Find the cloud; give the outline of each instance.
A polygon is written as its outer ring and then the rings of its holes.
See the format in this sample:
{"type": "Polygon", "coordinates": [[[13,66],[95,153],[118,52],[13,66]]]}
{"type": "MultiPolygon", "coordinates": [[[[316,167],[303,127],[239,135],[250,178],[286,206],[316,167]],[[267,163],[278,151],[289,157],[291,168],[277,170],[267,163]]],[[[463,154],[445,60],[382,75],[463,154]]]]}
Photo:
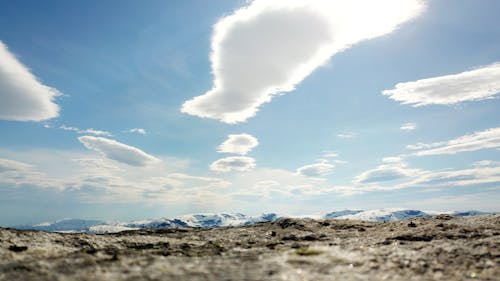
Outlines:
{"type": "Polygon", "coordinates": [[[0,120],[31,121],[40,121],[53,118],[59,116],[59,106],[53,101],[60,93],[57,89],[49,87],[40,83],[36,77],[10,52],[5,44],[0,41],[0,120]]]}
{"type": "Polygon", "coordinates": [[[7,159],[3,158],[0,158],[0,173],[3,172],[9,171],[26,170],[30,168],[32,166],[31,165],[21,162],[7,159]]]}
{"type": "Polygon", "coordinates": [[[406,188],[413,188],[417,187],[424,188],[446,188],[462,186],[478,186],[486,184],[500,183],[500,162],[484,160],[473,163],[470,168],[453,170],[449,169],[434,171],[415,169],[408,168],[406,163],[402,162],[398,163],[382,165],[374,169],[365,172],[357,176],[353,181],[354,185],[344,187],[340,192],[345,193],[350,192],[364,193],[372,191],[388,191],[406,188]]]}
{"type": "Polygon", "coordinates": [[[431,187],[444,187],[477,185],[491,183],[500,183],[500,165],[494,161],[480,161],[472,164],[472,168],[456,170],[434,171],[427,171],[422,173],[415,179],[409,183],[405,183],[402,187],[420,186],[431,187]]]}
{"type": "Polygon", "coordinates": [[[41,188],[48,188],[52,187],[60,190],[64,187],[55,180],[48,178],[45,174],[35,170],[33,165],[18,161],[4,158],[0,158],[0,184],[6,184],[10,187],[18,187],[24,185],[35,185],[41,188]]]}
{"type": "Polygon", "coordinates": [[[440,155],[445,154],[455,154],[460,152],[473,151],[484,149],[489,149],[500,148],[500,127],[492,128],[485,130],[462,136],[458,138],[443,142],[438,142],[426,144],[424,143],[419,143],[415,145],[411,145],[407,146],[408,149],[419,150],[410,155],[415,156],[440,155]]]}
{"type": "MultiPolygon", "coordinates": [[[[79,134],[90,134],[98,136],[112,136],[112,134],[111,133],[106,131],[96,130],[92,128],[86,129],[82,129],[75,127],[63,125],[62,125],[58,128],[67,131],[71,131],[75,132],[79,134]]],[[[50,125],[46,128],[51,128],[50,125]]]]}
{"type": "Polygon", "coordinates": [[[416,129],[416,124],[414,123],[407,123],[403,124],[400,128],[402,130],[407,131],[411,131],[416,129]]]}
{"type": "Polygon", "coordinates": [[[420,173],[420,170],[407,168],[407,164],[403,162],[399,161],[399,162],[395,159],[390,159],[384,158],[387,164],[381,165],[374,169],[369,170],[360,174],[354,179],[354,183],[361,184],[368,184],[384,182],[398,180],[416,176],[420,173]]]}
{"type": "Polygon", "coordinates": [[[340,155],[336,152],[332,151],[323,151],[323,153],[322,157],[327,158],[335,158],[339,156],[340,155]]]}
{"type": "Polygon", "coordinates": [[[325,192],[324,187],[325,180],[320,178],[303,176],[303,175],[290,171],[281,169],[265,168],[258,168],[244,173],[236,174],[231,178],[234,188],[231,194],[236,197],[241,196],[252,198],[259,197],[270,198],[273,194],[277,195],[281,198],[286,197],[294,197],[301,198],[305,195],[315,195],[325,192]]]}
{"type": "Polygon", "coordinates": [[[258,145],[259,143],[257,139],[251,135],[247,134],[228,134],[228,139],[218,146],[218,152],[223,153],[232,153],[236,154],[245,155],[258,145]]]}
{"type": "Polygon", "coordinates": [[[135,133],[145,135],[147,133],[145,129],[141,128],[134,128],[126,131],[130,133],[135,133]]]}
{"type": "Polygon", "coordinates": [[[146,166],[155,163],[162,161],[157,158],[148,154],[137,148],[109,139],[100,137],[86,136],[82,136],[77,139],[86,147],[86,148],[97,151],[107,158],[130,165],[135,166],[146,166]]]}
{"type": "Polygon", "coordinates": [[[246,171],[250,170],[256,166],[255,159],[250,157],[240,156],[236,156],[232,157],[228,157],[217,160],[210,165],[210,170],[218,172],[241,171],[246,171]]]}
{"type": "Polygon", "coordinates": [[[404,160],[403,159],[401,156],[398,156],[394,157],[384,157],[382,160],[383,163],[400,163],[404,160]]]}
{"type": "Polygon", "coordinates": [[[403,104],[409,104],[415,107],[433,104],[440,104],[447,105],[454,104],[466,101],[474,101],[487,99],[491,98],[500,92],[500,63],[493,64],[457,74],[436,77],[409,82],[401,83],[396,84],[395,88],[391,90],[384,90],[382,94],[403,104]]]}
{"type": "Polygon", "coordinates": [[[270,101],[274,96],[292,91],[304,79],[316,69],[324,64],[335,54],[361,41],[384,35],[394,31],[398,25],[418,15],[425,8],[422,0],[390,0],[368,1],[361,0],[343,1],[315,0],[254,0],[248,5],[219,20],[214,27],[211,43],[212,51],[211,55],[212,71],[214,75],[213,88],[204,94],[187,101],[182,106],[181,112],[205,118],[212,118],[228,123],[242,122],[255,115],[261,105],[270,101]]]}
{"type": "Polygon", "coordinates": [[[337,137],[343,139],[348,139],[355,138],[357,134],[353,132],[348,132],[346,133],[341,133],[337,134],[337,137]]]}
{"type": "Polygon", "coordinates": [[[0,196],[4,196],[12,188],[30,188],[53,189],[65,196],[76,198],[81,202],[92,203],[130,203],[139,202],[144,203],[206,205],[210,204],[201,200],[218,200],[218,204],[224,204],[228,193],[227,189],[231,184],[228,180],[215,177],[190,175],[181,170],[186,169],[185,159],[164,158],[162,162],[152,166],[132,166],[101,157],[95,158],[90,151],[78,152],[59,150],[26,150],[14,152],[0,149],[0,155],[5,156],[0,162],[2,166],[8,166],[10,170],[0,171],[0,196]],[[25,159],[30,159],[30,164],[26,164],[25,159]]]}
{"type": "Polygon", "coordinates": [[[301,167],[296,170],[297,174],[298,174],[309,177],[320,177],[325,176],[332,173],[335,166],[326,161],[323,162],[307,165],[301,167]]]}

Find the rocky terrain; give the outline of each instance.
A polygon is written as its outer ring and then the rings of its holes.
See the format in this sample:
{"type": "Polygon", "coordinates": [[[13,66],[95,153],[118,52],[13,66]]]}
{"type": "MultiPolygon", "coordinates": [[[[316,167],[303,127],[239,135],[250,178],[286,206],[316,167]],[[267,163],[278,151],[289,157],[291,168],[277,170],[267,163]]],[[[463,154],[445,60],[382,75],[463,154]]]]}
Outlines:
{"type": "Polygon", "coordinates": [[[375,222],[327,219],[283,219],[246,226],[213,228],[181,228],[143,229],[105,234],[67,233],[54,233],[26,230],[0,229],[0,280],[218,280],[393,280],[500,280],[500,214],[464,217],[453,217],[446,215],[389,222],[375,222]]]}

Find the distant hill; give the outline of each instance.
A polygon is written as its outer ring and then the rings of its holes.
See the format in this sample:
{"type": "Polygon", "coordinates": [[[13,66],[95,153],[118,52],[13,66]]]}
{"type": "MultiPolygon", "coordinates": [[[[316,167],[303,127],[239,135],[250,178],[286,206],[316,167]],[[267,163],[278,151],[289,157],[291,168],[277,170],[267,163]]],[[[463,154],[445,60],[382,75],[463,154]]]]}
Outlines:
{"type": "MultiPolygon", "coordinates": [[[[294,216],[281,215],[274,213],[269,213],[256,216],[249,216],[238,213],[201,213],[180,216],[173,218],[162,218],[143,220],[128,222],[107,222],[96,220],[70,219],[64,219],[52,222],[48,222],[32,225],[25,225],[13,227],[19,229],[28,229],[53,232],[78,232],[101,233],[113,233],[127,230],[142,229],[175,228],[208,228],[250,225],[261,222],[268,222],[277,220],[281,218],[294,216]]],[[[310,216],[296,216],[303,218],[326,219],[335,219],[358,220],[384,222],[416,218],[430,217],[439,214],[446,214],[458,217],[471,216],[489,214],[485,212],[473,210],[465,211],[443,212],[427,212],[418,210],[391,208],[389,209],[361,210],[344,210],[325,213],[320,215],[310,216]]]]}

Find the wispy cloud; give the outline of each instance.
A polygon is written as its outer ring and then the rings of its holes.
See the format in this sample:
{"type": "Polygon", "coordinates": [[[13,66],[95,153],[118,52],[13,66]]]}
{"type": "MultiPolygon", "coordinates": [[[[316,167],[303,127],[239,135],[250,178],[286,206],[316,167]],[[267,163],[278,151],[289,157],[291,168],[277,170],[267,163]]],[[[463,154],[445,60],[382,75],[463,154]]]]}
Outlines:
{"type": "Polygon", "coordinates": [[[323,162],[306,165],[301,167],[296,170],[297,174],[298,174],[309,177],[320,177],[328,175],[332,173],[335,167],[335,166],[327,161],[323,161],[323,162]]]}
{"type": "Polygon", "coordinates": [[[345,139],[351,139],[356,137],[357,135],[356,133],[352,132],[342,132],[344,133],[340,133],[336,135],[338,138],[345,139]]]}
{"type": "Polygon", "coordinates": [[[447,141],[430,143],[420,143],[413,145],[408,145],[406,148],[419,151],[411,153],[412,156],[440,155],[445,154],[455,154],[460,152],[473,151],[484,149],[489,149],[500,148],[500,127],[498,128],[492,128],[485,130],[462,136],[458,138],[447,141]]]}
{"type": "Polygon", "coordinates": [[[322,157],[327,158],[335,158],[339,156],[340,155],[336,152],[332,151],[323,151],[323,153],[322,157]]]}
{"type": "Polygon", "coordinates": [[[402,125],[401,125],[400,129],[406,131],[412,131],[416,129],[416,124],[414,123],[406,123],[402,125]]]}
{"type": "Polygon", "coordinates": [[[16,187],[26,185],[32,185],[36,186],[40,188],[52,188],[60,190],[64,189],[64,187],[61,183],[54,179],[47,177],[44,173],[37,171],[33,165],[23,162],[4,158],[0,158],[0,184],[4,183],[11,187],[16,187]]]}
{"type": "Polygon", "coordinates": [[[30,121],[41,121],[57,117],[59,114],[59,107],[54,101],[56,97],[61,94],[58,90],[42,84],[30,71],[27,67],[22,64],[8,49],[4,43],[0,41],[0,120],[30,121]]]}
{"type": "Polygon", "coordinates": [[[242,172],[250,170],[256,166],[255,159],[250,157],[240,156],[234,156],[232,157],[228,157],[219,159],[213,162],[210,166],[210,170],[217,172],[223,172],[238,171],[242,172]]]}
{"type": "Polygon", "coordinates": [[[0,158],[0,173],[3,172],[9,171],[26,170],[30,168],[32,166],[31,165],[21,162],[3,158],[0,158]]]}
{"type": "Polygon", "coordinates": [[[377,168],[369,170],[360,174],[354,179],[354,183],[361,184],[379,183],[403,179],[412,177],[416,176],[422,172],[417,169],[411,169],[407,167],[407,164],[401,161],[395,161],[396,159],[386,159],[386,164],[378,166],[377,168]]]}
{"type": "Polygon", "coordinates": [[[374,38],[392,32],[400,24],[418,15],[425,8],[422,0],[390,0],[368,1],[361,0],[345,1],[299,0],[288,1],[280,0],[257,0],[221,19],[214,27],[211,45],[212,49],[211,59],[214,76],[213,86],[211,90],[184,103],[182,107],[182,112],[201,117],[217,119],[227,123],[242,122],[255,115],[261,105],[270,101],[276,95],[290,92],[313,71],[325,63],[335,54],[363,40],[374,38]]]}
{"type": "Polygon", "coordinates": [[[371,170],[369,170],[357,176],[354,181],[352,186],[346,187],[344,191],[356,191],[360,193],[364,193],[372,191],[387,191],[413,187],[426,188],[448,188],[460,186],[476,186],[484,184],[500,183],[500,166],[498,162],[492,161],[480,161],[472,164],[470,168],[460,169],[449,169],[434,171],[415,169],[408,168],[406,163],[402,162],[383,165],[371,170]]]}
{"type": "Polygon", "coordinates": [[[235,175],[231,180],[234,187],[239,189],[232,193],[233,196],[249,196],[250,198],[261,197],[268,198],[275,194],[280,196],[280,198],[287,197],[300,197],[306,195],[324,194],[325,180],[321,178],[304,176],[295,172],[282,169],[264,168],[258,168],[247,172],[235,175]]]}
{"type": "Polygon", "coordinates": [[[130,133],[134,133],[143,135],[147,134],[146,130],[142,128],[133,128],[126,131],[126,132],[130,133]]]}
{"type": "Polygon", "coordinates": [[[79,134],[90,134],[98,136],[112,136],[112,134],[111,133],[106,131],[98,130],[92,128],[86,129],[81,129],[76,127],[70,126],[62,125],[57,128],[67,131],[71,131],[75,132],[79,134]]]}
{"type": "Polygon", "coordinates": [[[60,150],[51,150],[47,151],[25,151],[14,153],[6,153],[22,159],[27,158],[33,160],[29,163],[0,157],[0,165],[10,168],[0,170],[0,189],[29,187],[54,189],[63,192],[67,192],[73,196],[78,196],[79,200],[90,203],[145,202],[177,203],[204,204],[199,201],[200,197],[205,198],[214,198],[217,193],[221,203],[225,195],[221,191],[232,184],[228,181],[220,178],[207,176],[196,176],[178,171],[185,169],[185,160],[172,158],[163,159],[158,165],[148,166],[132,166],[105,158],[96,158],[88,152],[83,153],[60,150]]]}
{"type": "Polygon", "coordinates": [[[416,107],[433,104],[441,104],[445,105],[454,104],[466,101],[484,100],[492,97],[500,93],[500,63],[496,63],[491,65],[456,74],[436,77],[409,82],[401,83],[396,84],[395,88],[391,90],[386,90],[381,93],[403,104],[409,104],[416,107]]]}
{"type": "Polygon", "coordinates": [[[82,136],[77,139],[87,148],[96,151],[100,153],[107,158],[130,165],[135,166],[145,166],[156,163],[162,161],[153,156],[148,154],[141,150],[135,147],[124,144],[114,140],[100,137],[86,136],[82,136]]]}
{"type": "Polygon", "coordinates": [[[245,155],[251,151],[255,147],[259,144],[258,139],[248,134],[228,134],[228,139],[218,146],[217,151],[221,153],[232,153],[236,154],[245,155]]]}

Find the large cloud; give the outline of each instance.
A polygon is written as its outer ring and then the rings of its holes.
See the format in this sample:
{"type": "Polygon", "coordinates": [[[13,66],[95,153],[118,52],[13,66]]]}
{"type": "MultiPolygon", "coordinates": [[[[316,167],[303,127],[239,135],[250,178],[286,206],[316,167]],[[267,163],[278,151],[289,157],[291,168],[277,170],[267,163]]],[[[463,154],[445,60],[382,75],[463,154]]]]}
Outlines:
{"type": "Polygon", "coordinates": [[[256,166],[255,159],[250,157],[240,156],[236,156],[232,157],[228,157],[216,160],[209,166],[212,171],[220,172],[241,171],[246,171],[250,170],[256,166]]]}
{"type": "Polygon", "coordinates": [[[137,148],[109,139],[100,137],[87,136],[83,136],[78,138],[78,139],[86,148],[97,151],[104,155],[106,157],[110,159],[130,165],[135,166],[145,166],[161,161],[157,158],[148,154],[137,148]]]}
{"type": "Polygon", "coordinates": [[[384,90],[383,94],[394,100],[401,102],[403,104],[410,104],[416,107],[433,104],[443,104],[445,105],[454,104],[466,101],[482,100],[491,98],[500,92],[500,63],[496,63],[491,65],[456,74],[436,77],[409,82],[401,83],[396,84],[395,88],[391,90],[384,90]]]}
{"type": "Polygon", "coordinates": [[[232,153],[236,154],[245,155],[258,145],[258,140],[251,135],[247,134],[228,134],[228,139],[218,146],[218,152],[223,153],[232,153]]]}
{"type": "Polygon", "coordinates": [[[407,146],[407,148],[420,151],[412,153],[413,156],[439,155],[446,154],[455,154],[460,152],[473,151],[484,149],[500,148],[500,127],[492,128],[459,137],[458,138],[443,142],[427,143],[420,143],[407,146]]]}
{"type": "Polygon", "coordinates": [[[38,80],[13,54],[9,52],[7,46],[0,41],[0,120],[30,121],[39,121],[53,118],[58,116],[59,106],[54,101],[55,97],[61,94],[55,89],[42,84],[38,80]]]}
{"type": "Polygon", "coordinates": [[[380,36],[391,32],[400,24],[414,17],[422,11],[424,6],[421,0],[380,0],[376,1],[354,0],[349,1],[333,0],[255,0],[247,7],[242,8],[223,18],[213,28],[211,61],[214,77],[213,88],[204,94],[185,102],[182,107],[182,112],[201,117],[212,118],[229,123],[242,122],[256,114],[260,105],[270,101],[274,95],[289,92],[315,69],[324,64],[335,54],[363,40],[380,36]]]}

